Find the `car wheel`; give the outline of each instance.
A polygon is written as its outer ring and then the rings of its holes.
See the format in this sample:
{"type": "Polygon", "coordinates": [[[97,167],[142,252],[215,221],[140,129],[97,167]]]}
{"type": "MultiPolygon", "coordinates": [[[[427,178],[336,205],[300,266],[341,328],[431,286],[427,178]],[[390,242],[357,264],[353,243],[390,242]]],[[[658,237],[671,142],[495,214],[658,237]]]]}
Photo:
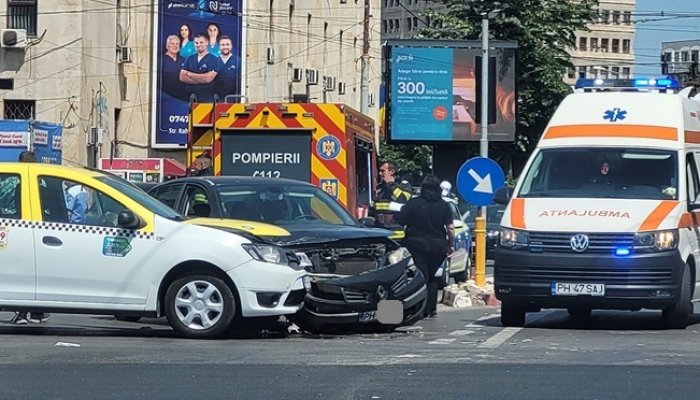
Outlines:
{"type": "Polygon", "coordinates": [[[526,312],[524,308],[511,305],[506,303],[501,303],[501,322],[504,327],[521,327],[525,325],[525,320],[526,312]]]}
{"type": "Polygon", "coordinates": [[[192,275],[175,280],[168,288],[165,297],[165,312],[171,326],[179,333],[188,338],[194,338],[207,339],[220,337],[227,332],[236,314],[236,303],[234,295],[230,287],[221,279],[206,275],[192,275]]]}
{"type": "Polygon", "coordinates": [[[587,307],[569,307],[567,310],[570,316],[574,318],[586,318],[590,316],[592,312],[592,309],[587,307]]]}
{"type": "Polygon", "coordinates": [[[693,312],[693,306],[691,302],[692,286],[690,266],[686,264],[683,274],[680,293],[678,301],[673,305],[663,310],[661,315],[666,326],[671,329],[685,329],[689,322],[693,312]]]}
{"type": "Polygon", "coordinates": [[[142,317],[133,316],[115,315],[114,318],[119,321],[130,322],[138,322],[141,318],[142,317]]]}
{"type": "Polygon", "coordinates": [[[462,282],[467,282],[470,277],[471,264],[471,260],[470,257],[467,257],[467,261],[465,263],[465,267],[464,271],[459,272],[454,275],[455,282],[459,283],[462,282]]]}

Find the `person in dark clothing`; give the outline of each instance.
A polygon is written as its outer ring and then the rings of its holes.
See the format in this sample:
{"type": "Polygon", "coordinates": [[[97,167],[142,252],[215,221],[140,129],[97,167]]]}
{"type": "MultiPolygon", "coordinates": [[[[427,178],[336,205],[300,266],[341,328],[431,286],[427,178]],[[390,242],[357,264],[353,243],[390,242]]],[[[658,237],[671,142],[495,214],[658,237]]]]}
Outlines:
{"type": "Polygon", "coordinates": [[[422,184],[420,196],[411,199],[396,216],[397,223],[405,226],[405,237],[402,242],[412,255],[416,265],[426,277],[428,291],[426,309],[426,317],[436,317],[437,301],[437,294],[439,279],[434,276],[447,256],[454,252],[453,246],[455,234],[452,214],[448,204],[441,197],[440,179],[433,175],[427,175],[422,184]]]}
{"type": "Polygon", "coordinates": [[[196,167],[197,169],[196,176],[214,176],[212,165],[213,167],[213,161],[211,157],[208,153],[206,153],[199,156],[196,161],[196,167]]]}

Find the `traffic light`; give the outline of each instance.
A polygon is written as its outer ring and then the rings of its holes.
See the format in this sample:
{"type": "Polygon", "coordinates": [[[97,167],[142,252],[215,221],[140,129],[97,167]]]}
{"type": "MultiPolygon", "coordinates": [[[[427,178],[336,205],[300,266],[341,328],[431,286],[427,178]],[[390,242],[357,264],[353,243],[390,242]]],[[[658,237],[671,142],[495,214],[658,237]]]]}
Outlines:
{"type": "Polygon", "coordinates": [[[24,49],[27,43],[26,36],[26,30],[22,29],[2,29],[0,32],[0,47],[7,48],[24,49]]]}

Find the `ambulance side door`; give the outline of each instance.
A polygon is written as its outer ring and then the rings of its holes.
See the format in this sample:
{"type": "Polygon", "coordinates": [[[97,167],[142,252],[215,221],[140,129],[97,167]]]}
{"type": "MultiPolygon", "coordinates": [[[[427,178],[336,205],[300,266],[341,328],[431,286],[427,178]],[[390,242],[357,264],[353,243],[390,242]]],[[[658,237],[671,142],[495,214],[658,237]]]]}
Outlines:
{"type": "Polygon", "coordinates": [[[29,195],[29,186],[26,173],[27,168],[15,168],[9,167],[0,172],[0,300],[34,300],[36,269],[34,257],[35,246],[33,236],[29,195]]]}
{"type": "MultiPolygon", "coordinates": [[[[688,243],[690,243],[692,253],[695,259],[695,265],[700,265],[700,212],[696,211],[692,211],[693,205],[697,211],[700,206],[700,173],[697,168],[700,164],[700,153],[696,152],[689,152],[686,161],[687,196],[689,209],[693,222],[691,228],[682,228],[680,234],[688,234],[689,238],[688,243]]],[[[694,297],[697,298],[700,293],[697,289],[697,283],[700,277],[696,277],[696,288],[694,297]]]]}

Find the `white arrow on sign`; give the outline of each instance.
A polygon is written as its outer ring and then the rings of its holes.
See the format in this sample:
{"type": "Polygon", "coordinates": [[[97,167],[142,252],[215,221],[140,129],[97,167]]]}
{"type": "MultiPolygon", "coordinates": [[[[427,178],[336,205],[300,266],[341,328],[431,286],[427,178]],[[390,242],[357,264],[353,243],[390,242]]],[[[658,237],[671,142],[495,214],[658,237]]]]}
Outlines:
{"type": "Polygon", "coordinates": [[[486,174],[483,178],[473,169],[470,169],[468,172],[471,177],[478,183],[473,190],[476,192],[491,194],[493,193],[493,189],[490,174],[486,174]]]}

